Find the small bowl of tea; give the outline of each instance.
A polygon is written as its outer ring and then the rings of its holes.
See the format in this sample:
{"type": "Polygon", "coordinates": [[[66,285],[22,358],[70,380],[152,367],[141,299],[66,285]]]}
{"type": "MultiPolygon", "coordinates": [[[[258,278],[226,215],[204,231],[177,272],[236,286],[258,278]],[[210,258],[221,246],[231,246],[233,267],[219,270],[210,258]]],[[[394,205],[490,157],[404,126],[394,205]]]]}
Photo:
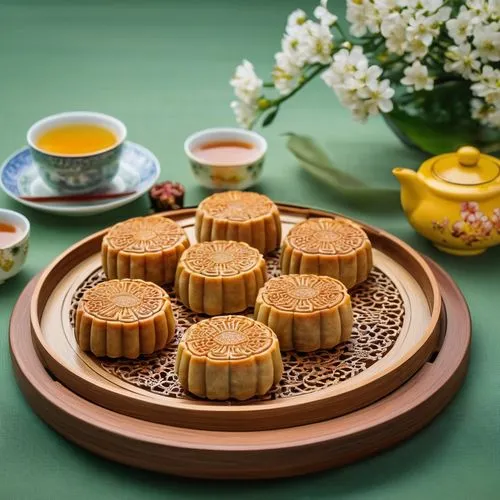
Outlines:
{"type": "Polygon", "coordinates": [[[27,139],[34,160],[38,168],[40,175],[47,185],[58,192],[71,193],[84,193],[93,191],[110,182],[115,176],[118,170],[122,146],[125,140],[127,132],[125,125],[116,118],[101,113],[89,112],[66,112],[47,117],[35,123],[29,130],[27,134],[27,139]]]}
{"type": "Polygon", "coordinates": [[[21,269],[25,263],[28,250],[28,246],[30,229],[30,224],[27,218],[21,214],[12,210],[0,209],[0,284],[9,278],[17,274],[21,269]]]}
{"type": "Polygon", "coordinates": [[[211,128],[196,133],[187,138],[184,145],[185,153],[189,159],[194,176],[202,186],[216,190],[242,190],[255,185],[261,175],[267,147],[267,142],[262,136],[255,132],[236,128],[211,128]]]}

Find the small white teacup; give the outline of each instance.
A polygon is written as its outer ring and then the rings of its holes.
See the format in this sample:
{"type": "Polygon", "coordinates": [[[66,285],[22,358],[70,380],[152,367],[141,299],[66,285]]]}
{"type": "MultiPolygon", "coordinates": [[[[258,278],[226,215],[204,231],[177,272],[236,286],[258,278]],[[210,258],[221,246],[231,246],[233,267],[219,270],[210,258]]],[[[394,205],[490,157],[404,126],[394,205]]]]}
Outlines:
{"type": "Polygon", "coordinates": [[[13,226],[17,229],[12,241],[5,245],[0,242],[0,284],[18,273],[22,268],[25,262],[28,251],[30,228],[30,224],[27,218],[18,212],[6,209],[0,209],[0,222],[8,224],[13,226]]]}
{"type": "Polygon", "coordinates": [[[256,184],[261,175],[268,143],[261,135],[255,132],[237,128],[210,128],[195,133],[187,138],[184,144],[185,153],[190,162],[193,174],[197,180],[202,186],[215,190],[244,190],[256,184]],[[199,149],[206,144],[223,143],[231,142],[241,142],[251,145],[254,153],[247,160],[219,163],[215,161],[208,161],[199,156],[199,149]]]}

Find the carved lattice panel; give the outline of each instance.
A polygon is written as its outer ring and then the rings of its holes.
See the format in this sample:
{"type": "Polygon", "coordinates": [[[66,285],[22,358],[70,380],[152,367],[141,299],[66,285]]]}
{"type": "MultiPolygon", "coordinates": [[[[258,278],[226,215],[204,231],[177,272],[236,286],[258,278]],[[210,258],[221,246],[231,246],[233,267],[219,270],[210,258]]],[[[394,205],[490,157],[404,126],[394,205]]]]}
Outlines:
{"type": "MultiPolygon", "coordinates": [[[[351,339],[331,350],[322,350],[311,353],[302,353],[290,352],[283,353],[284,372],[280,384],[262,399],[271,399],[282,398],[314,392],[340,383],[364,371],[387,354],[394,345],[402,329],[405,311],[403,300],[397,288],[390,278],[378,268],[374,268],[367,280],[350,291],[354,317],[354,325],[351,339]]],[[[156,394],[178,398],[193,398],[182,390],[174,372],[177,344],[187,328],[192,324],[208,317],[189,310],[176,300],[173,290],[170,286],[167,290],[170,296],[177,325],[174,339],[168,348],[151,355],[142,356],[136,360],[94,358],[95,362],[108,373],[128,383],[156,394]]],[[[105,279],[102,270],[98,270],[87,278],[78,289],[72,300],[71,321],[73,326],[76,308],[83,293],[105,279]]],[[[269,276],[279,276],[279,253],[275,252],[266,259],[269,276]]],[[[252,317],[254,310],[250,309],[242,314],[252,317]]]]}

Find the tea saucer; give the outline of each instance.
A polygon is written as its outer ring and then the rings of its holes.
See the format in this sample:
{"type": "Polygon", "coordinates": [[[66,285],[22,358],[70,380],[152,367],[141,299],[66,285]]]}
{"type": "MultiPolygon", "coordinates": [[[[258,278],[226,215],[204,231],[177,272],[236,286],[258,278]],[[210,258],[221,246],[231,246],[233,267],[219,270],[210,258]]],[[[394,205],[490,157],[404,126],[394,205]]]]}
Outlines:
{"type": "Polygon", "coordinates": [[[159,162],[152,152],[140,145],[125,141],[117,175],[106,189],[106,192],[119,193],[129,191],[136,191],[132,194],[124,197],[106,200],[73,202],[55,202],[45,203],[23,200],[20,196],[57,196],[58,194],[44,183],[38,173],[37,168],[33,161],[29,147],[25,147],[11,156],[5,161],[0,170],[0,186],[8,196],[23,204],[42,211],[63,215],[74,216],[81,216],[98,214],[124,205],[140,197],[152,187],[160,175],[160,167],[159,162]]]}

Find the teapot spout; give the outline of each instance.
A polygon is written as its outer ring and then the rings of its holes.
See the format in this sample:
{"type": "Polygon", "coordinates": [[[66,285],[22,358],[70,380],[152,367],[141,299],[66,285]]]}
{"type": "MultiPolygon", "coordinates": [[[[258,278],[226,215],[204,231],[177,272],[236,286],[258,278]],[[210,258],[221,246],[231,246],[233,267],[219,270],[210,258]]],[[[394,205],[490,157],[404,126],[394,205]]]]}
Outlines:
{"type": "Polygon", "coordinates": [[[392,172],[401,184],[401,203],[405,213],[412,213],[426,196],[427,191],[427,187],[424,181],[419,177],[415,171],[409,169],[397,167],[393,169],[392,172]]]}

